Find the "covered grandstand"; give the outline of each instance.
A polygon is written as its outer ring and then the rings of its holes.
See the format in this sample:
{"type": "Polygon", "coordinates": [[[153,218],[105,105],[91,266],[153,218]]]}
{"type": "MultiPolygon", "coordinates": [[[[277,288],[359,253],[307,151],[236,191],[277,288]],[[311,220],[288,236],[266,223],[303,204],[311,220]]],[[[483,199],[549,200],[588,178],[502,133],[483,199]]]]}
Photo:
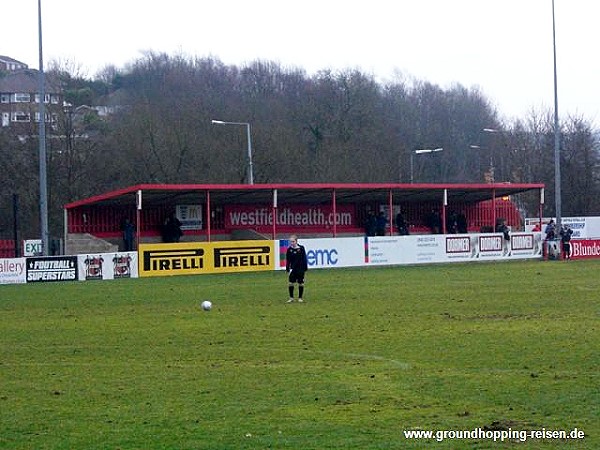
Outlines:
{"type": "MultiPolygon", "coordinates": [[[[65,205],[65,241],[69,235],[86,233],[99,238],[119,242],[124,217],[135,222],[137,243],[160,241],[161,227],[166,217],[173,213],[182,220],[185,240],[205,241],[234,239],[273,238],[292,232],[308,236],[346,236],[364,234],[364,220],[369,211],[383,211],[389,224],[393,224],[396,212],[401,211],[409,224],[411,233],[425,233],[429,231],[424,219],[429,212],[436,211],[441,219],[441,233],[446,233],[446,218],[452,211],[466,215],[469,232],[492,231],[499,218],[503,218],[514,229],[522,229],[522,219],[513,197],[527,192],[539,199],[539,212],[541,218],[545,185],[504,183],[484,184],[315,183],[311,184],[141,184],[101,194],[65,205]]],[[[386,234],[397,234],[394,226],[388,226],[386,234]]]]}

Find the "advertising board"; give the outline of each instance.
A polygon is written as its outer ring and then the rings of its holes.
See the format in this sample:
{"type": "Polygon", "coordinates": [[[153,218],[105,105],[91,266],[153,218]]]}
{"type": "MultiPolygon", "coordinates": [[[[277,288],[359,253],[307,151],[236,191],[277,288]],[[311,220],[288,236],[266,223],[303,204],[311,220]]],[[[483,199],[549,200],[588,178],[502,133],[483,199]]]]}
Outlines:
{"type": "Polygon", "coordinates": [[[20,284],[26,282],[26,258],[8,258],[6,259],[0,259],[0,284],[20,284]]]}
{"type": "MultiPolygon", "coordinates": [[[[339,205],[334,213],[331,205],[293,205],[275,209],[276,225],[281,230],[302,228],[306,230],[331,230],[335,222],[338,231],[360,227],[357,223],[355,207],[351,205],[339,205]]],[[[244,229],[250,227],[258,231],[271,231],[273,224],[273,207],[266,205],[257,205],[251,206],[240,205],[225,207],[225,227],[229,229],[244,229]]]]}
{"type": "MultiPolygon", "coordinates": [[[[562,217],[560,222],[564,225],[569,225],[573,231],[572,239],[577,239],[600,238],[600,217],[591,216],[593,217],[562,217]]],[[[525,231],[531,231],[536,224],[539,223],[539,218],[525,218],[525,231]]],[[[546,217],[542,219],[542,231],[544,231],[545,226],[552,218],[546,217]]]]}
{"type": "Polygon", "coordinates": [[[225,241],[206,243],[202,242],[165,244],[141,244],[139,250],[139,276],[163,276],[241,272],[271,270],[275,270],[275,242],[270,240],[258,240],[254,241],[225,241]]]}
{"type": "Polygon", "coordinates": [[[477,260],[520,259],[542,257],[542,246],[541,233],[510,233],[510,239],[505,239],[503,235],[499,233],[486,234],[440,235],[418,235],[391,237],[368,237],[365,249],[365,264],[370,265],[396,265],[429,263],[462,262],[477,260]]]}
{"type": "Polygon", "coordinates": [[[77,256],[56,256],[52,257],[38,257],[26,258],[26,279],[27,283],[34,282],[46,282],[69,281],[74,281],[78,280],[78,269],[77,256]]]}
{"type": "MultiPolygon", "coordinates": [[[[304,245],[307,255],[308,268],[323,268],[354,267],[364,265],[364,239],[360,237],[352,237],[348,238],[324,238],[299,240],[299,244],[304,245]]],[[[278,269],[285,269],[286,265],[286,252],[289,245],[289,240],[279,240],[279,248],[278,269]]]]}
{"type": "MultiPolygon", "coordinates": [[[[248,241],[193,242],[164,244],[141,244],[138,252],[104,253],[71,256],[0,259],[0,284],[50,281],[99,280],[157,276],[285,270],[288,240],[253,240],[248,241]]],[[[306,249],[309,269],[387,265],[396,265],[542,258],[542,232],[510,233],[508,240],[500,233],[449,235],[422,235],[303,239],[299,241],[306,249]]],[[[600,239],[571,240],[573,258],[600,258],[600,239]]]]}
{"type": "Polygon", "coordinates": [[[203,226],[202,205],[176,205],[176,209],[175,213],[177,218],[181,223],[181,230],[201,230],[203,226]]]}
{"type": "Polygon", "coordinates": [[[576,240],[571,240],[571,259],[585,259],[600,258],[600,239],[578,239],[576,240]]]}
{"type": "Polygon", "coordinates": [[[88,281],[91,280],[106,280],[128,278],[138,278],[138,269],[137,252],[119,252],[117,253],[104,253],[96,254],[78,255],[78,275],[80,280],[88,281]]]}

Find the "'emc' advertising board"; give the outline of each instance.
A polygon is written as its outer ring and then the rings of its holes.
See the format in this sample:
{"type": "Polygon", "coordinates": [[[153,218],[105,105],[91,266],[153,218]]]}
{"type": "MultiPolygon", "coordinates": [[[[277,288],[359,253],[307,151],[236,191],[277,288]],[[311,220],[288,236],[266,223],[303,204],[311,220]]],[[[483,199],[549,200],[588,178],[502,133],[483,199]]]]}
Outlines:
{"type": "MultiPolygon", "coordinates": [[[[364,240],[360,237],[353,237],[351,238],[323,238],[303,240],[299,239],[299,244],[304,246],[307,254],[308,269],[316,268],[353,267],[363,265],[364,240]]],[[[279,269],[285,269],[286,265],[286,255],[287,249],[290,245],[289,240],[279,240],[279,269]]]]}

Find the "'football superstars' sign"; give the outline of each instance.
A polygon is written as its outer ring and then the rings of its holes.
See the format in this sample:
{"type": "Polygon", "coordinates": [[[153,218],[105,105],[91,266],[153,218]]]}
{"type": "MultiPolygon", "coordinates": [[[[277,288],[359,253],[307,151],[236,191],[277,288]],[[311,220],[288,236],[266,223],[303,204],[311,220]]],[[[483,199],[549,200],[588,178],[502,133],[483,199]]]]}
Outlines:
{"type": "Polygon", "coordinates": [[[78,271],[77,256],[60,256],[56,257],[42,257],[26,258],[26,278],[27,282],[74,281],[78,279],[78,271]]]}

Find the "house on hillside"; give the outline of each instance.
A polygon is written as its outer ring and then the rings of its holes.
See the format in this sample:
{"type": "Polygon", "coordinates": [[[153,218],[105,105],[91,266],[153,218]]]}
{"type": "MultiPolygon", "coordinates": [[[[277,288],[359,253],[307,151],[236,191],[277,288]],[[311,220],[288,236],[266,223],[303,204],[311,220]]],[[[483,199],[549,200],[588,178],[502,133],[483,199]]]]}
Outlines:
{"type": "MultiPolygon", "coordinates": [[[[29,134],[33,132],[32,124],[36,124],[40,122],[39,105],[39,71],[31,69],[26,69],[9,72],[0,79],[0,126],[13,128],[17,132],[23,134],[29,134]]],[[[45,81],[45,89],[44,102],[46,106],[45,117],[44,121],[54,127],[62,110],[63,97],[60,84],[46,74],[45,81]]]]}
{"type": "Polygon", "coordinates": [[[7,56],[0,55],[0,71],[9,72],[13,72],[28,69],[28,65],[7,56]]]}
{"type": "Polygon", "coordinates": [[[96,103],[93,107],[98,113],[99,117],[107,117],[120,111],[130,105],[131,101],[130,97],[125,89],[119,89],[97,99],[96,103]]]}

